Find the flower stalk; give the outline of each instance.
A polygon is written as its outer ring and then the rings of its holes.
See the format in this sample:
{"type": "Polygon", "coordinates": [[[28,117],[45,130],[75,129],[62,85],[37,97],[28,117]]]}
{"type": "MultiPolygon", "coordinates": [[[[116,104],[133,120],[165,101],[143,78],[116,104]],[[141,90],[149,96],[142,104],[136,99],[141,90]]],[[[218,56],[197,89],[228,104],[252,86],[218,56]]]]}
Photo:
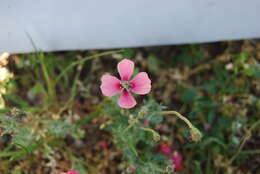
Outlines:
{"type": "Polygon", "coordinates": [[[145,131],[150,132],[151,132],[153,136],[153,140],[157,142],[160,141],[160,136],[157,132],[150,128],[146,128],[143,127],[139,128],[145,131]]]}
{"type": "Polygon", "coordinates": [[[190,132],[192,140],[196,142],[200,141],[203,135],[202,134],[198,129],[194,126],[193,125],[188,119],[176,111],[162,111],[161,114],[164,115],[174,115],[178,117],[178,118],[182,120],[187,124],[190,129],[190,132]]]}

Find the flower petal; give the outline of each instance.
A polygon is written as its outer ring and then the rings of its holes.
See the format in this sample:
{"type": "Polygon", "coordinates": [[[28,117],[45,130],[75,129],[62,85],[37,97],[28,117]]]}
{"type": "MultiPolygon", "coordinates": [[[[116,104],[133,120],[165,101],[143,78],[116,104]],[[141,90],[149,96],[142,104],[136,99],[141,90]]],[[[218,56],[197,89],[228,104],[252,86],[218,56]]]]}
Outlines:
{"type": "Polygon", "coordinates": [[[117,68],[121,78],[121,80],[127,81],[130,80],[131,77],[133,73],[134,69],[134,62],[128,59],[124,59],[118,63],[117,68]]]}
{"type": "Polygon", "coordinates": [[[68,171],[67,174],[81,174],[79,172],[75,171],[68,171]]]}
{"type": "Polygon", "coordinates": [[[100,88],[103,94],[103,95],[111,97],[112,96],[119,92],[120,92],[121,88],[120,89],[121,83],[120,85],[120,80],[113,76],[109,75],[103,75],[101,79],[101,83],[102,81],[100,88]]]}
{"type": "Polygon", "coordinates": [[[147,73],[145,72],[141,72],[139,73],[130,81],[131,85],[131,91],[135,92],[134,93],[142,95],[145,94],[149,93],[151,90],[151,80],[149,78],[147,73]]]}
{"type": "Polygon", "coordinates": [[[67,174],[79,174],[79,172],[75,171],[68,171],[67,174]]]}
{"type": "Polygon", "coordinates": [[[131,108],[133,107],[137,104],[135,99],[134,98],[131,94],[131,93],[126,90],[123,90],[118,101],[118,105],[123,108],[131,108]]]}
{"type": "Polygon", "coordinates": [[[173,156],[172,154],[170,158],[172,161],[173,166],[174,164],[174,171],[178,172],[178,171],[182,170],[183,166],[182,167],[183,162],[183,158],[181,154],[179,152],[175,151],[173,154],[173,156]]]}

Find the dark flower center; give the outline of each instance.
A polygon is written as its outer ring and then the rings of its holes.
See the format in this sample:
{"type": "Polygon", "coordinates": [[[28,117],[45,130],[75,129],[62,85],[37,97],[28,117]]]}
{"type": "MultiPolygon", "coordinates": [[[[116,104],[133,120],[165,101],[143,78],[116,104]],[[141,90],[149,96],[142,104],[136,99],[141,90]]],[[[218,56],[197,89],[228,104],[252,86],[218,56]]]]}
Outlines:
{"type": "Polygon", "coordinates": [[[121,87],[126,90],[129,90],[131,87],[131,83],[130,85],[129,81],[121,81],[121,87]]]}

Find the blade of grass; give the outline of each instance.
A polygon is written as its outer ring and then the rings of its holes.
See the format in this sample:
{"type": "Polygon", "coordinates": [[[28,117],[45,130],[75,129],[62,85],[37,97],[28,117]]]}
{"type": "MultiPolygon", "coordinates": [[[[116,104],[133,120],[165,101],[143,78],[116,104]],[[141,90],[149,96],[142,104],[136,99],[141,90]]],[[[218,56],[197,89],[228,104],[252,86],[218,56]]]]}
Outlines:
{"type": "Polygon", "coordinates": [[[88,115],[81,119],[76,123],[78,127],[82,126],[92,120],[97,117],[101,114],[101,111],[99,110],[97,111],[92,113],[88,115]]]}
{"type": "Polygon", "coordinates": [[[78,65],[82,64],[89,60],[101,57],[102,56],[103,56],[119,53],[125,51],[123,50],[118,50],[116,51],[110,51],[104,52],[90,56],[86,57],[72,63],[63,70],[58,76],[55,80],[55,84],[57,84],[66,73],[68,71],[74,67],[78,65]]]}
{"type": "Polygon", "coordinates": [[[45,63],[45,59],[43,54],[42,53],[38,53],[38,56],[40,60],[42,71],[46,82],[49,95],[49,96],[51,99],[52,102],[54,100],[55,102],[56,96],[55,87],[55,83],[52,83],[51,79],[49,75],[49,73],[47,67],[45,63]]]}
{"type": "Polygon", "coordinates": [[[35,52],[36,52],[35,57],[36,55],[36,58],[40,59],[41,68],[44,75],[45,81],[46,79],[48,93],[50,98],[52,99],[56,99],[55,84],[56,83],[52,83],[49,75],[47,67],[44,61],[44,56],[42,52],[38,49],[30,34],[27,31],[26,34],[30,41],[33,47],[35,52]]]}

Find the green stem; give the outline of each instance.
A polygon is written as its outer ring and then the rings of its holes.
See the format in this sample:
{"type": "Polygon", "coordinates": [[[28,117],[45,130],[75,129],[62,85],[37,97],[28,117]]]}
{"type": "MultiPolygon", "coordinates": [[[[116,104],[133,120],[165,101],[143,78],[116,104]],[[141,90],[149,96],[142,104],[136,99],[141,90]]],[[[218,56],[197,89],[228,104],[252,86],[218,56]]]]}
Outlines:
{"type": "Polygon", "coordinates": [[[176,111],[162,111],[161,114],[164,115],[174,115],[178,117],[178,118],[182,120],[187,124],[190,129],[190,131],[191,137],[193,141],[198,142],[200,139],[201,141],[202,135],[202,133],[194,126],[193,125],[188,119],[176,111]]]}
{"type": "Polygon", "coordinates": [[[126,130],[125,128],[123,132],[125,133],[135,125],[133,124],[129,124],[126,128],[126,130]]]}
{"type": "Polygon", "coordinates": [[[145,130],[143,131],[151,132],[153,136],[154,140],[155,141],[159,141],[160,140],[160,136],[157,132],[150,128],[146,128],[142,127],[139,129],[145,130]]]}
{"type": "Polygon", "coordinates": [[[162,114],[165,115],[171,115],[171,114],[175,115],[180,119],[184,121],[188,126],[189,128],[193,128],[194,127],[190,121],[185,117],[176,111],[163,111],[162,114]]]}
{"type": "Polygon", "coordinates": [[[52,99],[56,99],[56,95],[54,85],[51,81],[47,68],[47,67],[44,60],[44,56],[42,54],[39,56],[42,70],[45,80],[46,80],[49,97],[52,99]]]}

